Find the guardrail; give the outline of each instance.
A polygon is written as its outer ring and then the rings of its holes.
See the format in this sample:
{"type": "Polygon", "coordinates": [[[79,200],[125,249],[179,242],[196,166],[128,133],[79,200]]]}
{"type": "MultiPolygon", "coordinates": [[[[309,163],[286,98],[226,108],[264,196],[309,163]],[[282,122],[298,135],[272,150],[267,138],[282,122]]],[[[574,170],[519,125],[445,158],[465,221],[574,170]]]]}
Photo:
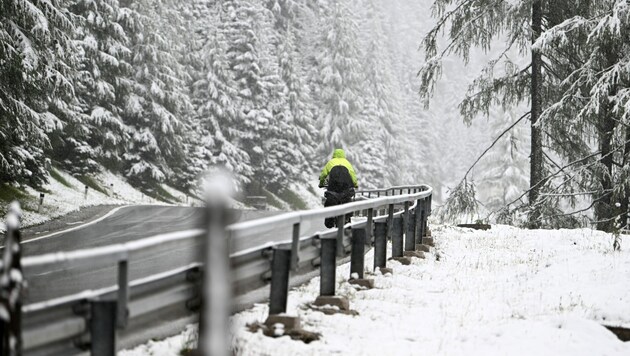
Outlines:
{"type": "MultiPolygon", "coordinates": [[[[364,245],[375,247],[374,269],[386,267],[386,239],[392,240],[392,257],[399,258],[416,250],[427,230],[427,218],[431,212],[432,189],[425,185],[357,191],[357,201],[332,207],[296,212],[225,226],[223,220],[211,219],[207,230],[193,230],[156,236],[126,243],[69,252],[60,252],[23,258],[21,265],[25,276],[52,270],[61,270],[100,264],[117,264],[118,284],[110,287],[23,306],[21,328],[24,354],[35,355],[61,354],[65,355],[82,354],[103,355],[112,354],[117,349],[131,347],[152,338],[164,337],[196,320],[202,303],[207,309],[215,307],[211,288],[203,288],[203,284],[215,286],[215,281],[222,276],[216,273],[220,268],[212,267],[204,274],[204,266],[218,266],[219,255],[201,257],[198,262],[164,273],[129,282],[129,259],[133,252],[168,243],[198,242],[205,252],[217,250],[208,245],[225,239],[208,238],[225,234],[236,252],[229,255],[229,268],[232,272],[230,282],[232,292],[239,297],[253,296],[251,300],[244,299],[245,305],[269,298],[271,317],[285,313],[289,286],[305,281],[319,269],[323,297],[332,297],[335,293],[335,269],[338,262],[347,261],[351,252],[351,273],[362,280],[364,245]],[[324,230],[314,235],[302,234],[300,228],[306,224],[322,224],[325,218],[338,218],[339,228],[324,230]],[[249,237],[272,231],[278,239],[253,248],[241,248],[249,237]],[[359,214],[365,218],[343,225],[345,214],[359,214]],[[269,288],[267,296],[262,288],[269,288]]],[[[225,214],[221,207],[209,207],[214,216],[225,214]]],[[[213,322],[201,321],[209,330],[213,322]]],[[[224,245],[219,245],[218,251],[227,251],[224,245]]]]}

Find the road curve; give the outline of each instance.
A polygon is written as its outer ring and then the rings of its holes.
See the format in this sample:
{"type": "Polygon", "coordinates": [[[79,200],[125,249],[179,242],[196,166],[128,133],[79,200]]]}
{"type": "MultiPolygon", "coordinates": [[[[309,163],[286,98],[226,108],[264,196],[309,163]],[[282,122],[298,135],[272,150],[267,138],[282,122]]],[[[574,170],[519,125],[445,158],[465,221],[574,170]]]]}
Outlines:
{"type": "MultiPolygon", "coordinates": [[[[67,251],[103,246],[131,241],[165,233],[180,231],[203,227],[204,208],[164,206],[131,206],[122,208],[98,222],[85,226],[76,227],[72,230],[58,233],[53,236],[35,239],[23,244],[23,256],[33,256],[52,252],[67,251]]],[[[77,293],[86,290],[93,290],[115,285],[117,276],[117,265],[82,266],[70,269],[51,270],[33,275],[25,275],[28,285],[24,305],[77,293]]],[[[129,256],[129,266],[130,280],[137,279],[181,267],[198,260],[199,241],[188,241],[162,245],[135,253],[129,256]]],[[[244,221],[277,214],[277,211],[234,211],[235,221],[244,221]]],[[[257,246],[269,241],[286,240],[291,236],[277,236],[270,234],[263,234],[238,247],[242,249],[257,246]]],[[[323,229],[323,223],[304,226],[303,234],[323,229]]]]}

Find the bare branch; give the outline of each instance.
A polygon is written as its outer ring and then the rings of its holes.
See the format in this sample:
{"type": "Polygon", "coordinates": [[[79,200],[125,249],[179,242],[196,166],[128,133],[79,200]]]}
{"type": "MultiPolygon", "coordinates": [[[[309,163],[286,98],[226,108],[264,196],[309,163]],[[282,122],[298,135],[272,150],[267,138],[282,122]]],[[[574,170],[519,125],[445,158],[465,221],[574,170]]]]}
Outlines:
{"type": "Polygon", "coordinates": [[[507,128],[497,137],[495,139],[492,143],[477,159],[468,170],[464,176],[465,177],[461,180],[463,181],[466,179],[468,175],[480,160],[484,157],[486,153],[490,151],[503,136],[513,128],[520,122],[530,114],[530,112],[528,112],[525,114],[517,120],[507,128]]]}

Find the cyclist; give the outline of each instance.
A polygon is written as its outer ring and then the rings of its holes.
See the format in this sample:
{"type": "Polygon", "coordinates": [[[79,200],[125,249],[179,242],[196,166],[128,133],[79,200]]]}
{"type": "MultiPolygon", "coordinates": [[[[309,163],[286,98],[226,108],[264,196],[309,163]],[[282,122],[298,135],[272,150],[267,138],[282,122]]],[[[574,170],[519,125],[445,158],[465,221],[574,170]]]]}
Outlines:
{"type": "MultiPolygon", "coordinates": [[[[358,188],[358,183],[355,171],[350,163],[345,157],[345,153],[343,149],[335,149],[333,153],[332,159],[327,162],[320,175],[319,180],[319,187],[323,187],[327,186],[327,191],[325,194],[326,200],[324,204],[325,207],[346,203],[351,201],[354,196],[355,192],[354,188],[358,188]]],[[[325,221],[325,227],[332,228],[335,224],[335,218],[327,218],[325,221]]],[[[345,218],[349,221],[350,214],[345,218]]]]}

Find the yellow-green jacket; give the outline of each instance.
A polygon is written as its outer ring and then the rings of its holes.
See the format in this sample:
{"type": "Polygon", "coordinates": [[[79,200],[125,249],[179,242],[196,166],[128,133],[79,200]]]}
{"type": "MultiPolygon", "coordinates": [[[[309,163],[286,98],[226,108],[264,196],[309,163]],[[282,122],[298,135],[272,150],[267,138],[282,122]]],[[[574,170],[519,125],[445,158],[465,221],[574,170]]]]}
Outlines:
{"type": "Polygon", "coordinates": [[[345,153],[343,149],[335,149],[333,153],[333,158],[328,161],[321,173],[319,179],[319,185],[322,186],[325,184],[325,181],[333,167],[340,165],[346,167],[350,174],[355,188],[358,187],[358,182],[355,171],[349,161],[345,157],[345,153]]]}

